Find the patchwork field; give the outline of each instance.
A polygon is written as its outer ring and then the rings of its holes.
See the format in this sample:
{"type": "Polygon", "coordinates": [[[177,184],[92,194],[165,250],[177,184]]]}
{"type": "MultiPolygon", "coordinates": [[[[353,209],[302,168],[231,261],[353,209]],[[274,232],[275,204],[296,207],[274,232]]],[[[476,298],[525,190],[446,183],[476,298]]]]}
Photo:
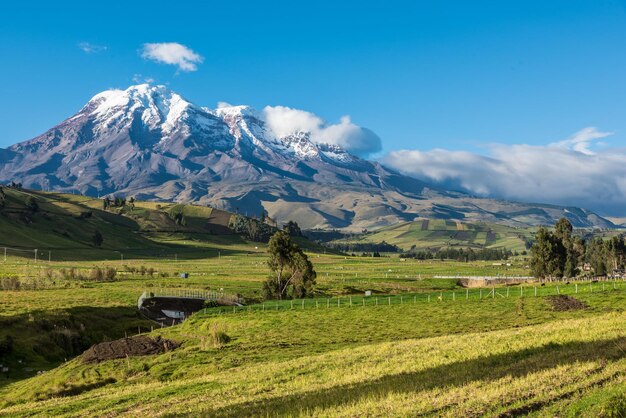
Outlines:
{"type": "MultiPolygon", "coordinates": [[[[423,219],[412,222],[402,223],[375,231],[358,237],[352,242],[359,243],[379,243],[384,242],[395,245],[406,251],[413,249],[420,250],[433,250],[450,247],[479,249],[484,248],[504,248],[508,250],[520,252],[528,250],[535,228],[516,228],[503,225],[473,222],[473,223],[436,219],[423,219]]],[[[348,240],[340,240],[339,242],[351,242],[348,240]]]]}

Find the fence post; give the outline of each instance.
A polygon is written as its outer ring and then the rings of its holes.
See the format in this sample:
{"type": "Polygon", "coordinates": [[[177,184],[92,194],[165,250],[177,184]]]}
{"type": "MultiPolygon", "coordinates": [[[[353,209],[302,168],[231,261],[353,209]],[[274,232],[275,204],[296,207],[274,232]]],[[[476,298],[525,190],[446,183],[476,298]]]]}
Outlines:
{"type": "Polygon", "coordinates": [[[302,299],[302,309],[306,308],[305,307],[305,299],[302,299]]]}
{"type": "Polygon", "coordinates": [[[479,291],[479,298],[482,299],[482,288],[480,288],[479,291]]]}
{"type": "Polygon", "coordinates": [[[577,295],[578,291],[578,285],[579,284],[575,283],[575,292],[577,295]]]}
{"type": "Polygon", "coordinates": [[[556,287],[557,294],[560,295],[560,292],[558,284],[556,287]]]}
{"type": "Polygon", "coordinates": [[[493,287],[492,290],[492,299],[495,299],[495,287],[493,287]]]}
{"type": "Polygon", "coordinates": [[[536,298],[537,294],[537,288],[538,287],[534,286],[534,295],[536,298]]]}
{"type": "Polygon", "coordinates": [[[466,300],[470,299],[469,298],[469,288],[467,288],[466,291],[466,300]]]}
{"type": "Polygon", "coordinates": [[[375,298],[376,302],[376,306],[378,306],[378,297],[375,298]]]}
{"type": "Polygon", "coordinates": [[[429,294],[428,294],[428,299],[429,303],[431,299],[431,295],[429,294]]]}
{"type": "Polygon", "coordinates": [[[388,305],[391,305],[391,300],[389,296],[388,299],[388,305]]]}
{"type": "Polygon", "coordinates": [[[349,299],[349,306],[352,306],[352,296],[350,296],[349,299]]]}
{"type": "Polygon", "coordinates": [[[291,309],[293,309],[293,300],[291,300],[291,309]]]}
{"type": "Polygon", "coordinates": [[[453,301],[457,300],[456,299],[455,297],[455,293],[453,290],[453,301]]]}

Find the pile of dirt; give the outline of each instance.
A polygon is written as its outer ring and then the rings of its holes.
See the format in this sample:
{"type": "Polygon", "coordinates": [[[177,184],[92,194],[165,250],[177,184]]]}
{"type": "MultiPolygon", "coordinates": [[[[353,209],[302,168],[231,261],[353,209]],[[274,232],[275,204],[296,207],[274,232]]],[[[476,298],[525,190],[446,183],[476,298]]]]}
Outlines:
{"type": "Polygon", "coordinates": [[[550,296],[547,298],[552,306],[553,310],[558,311],[564,311],[585,309],[589,307],[586,303],[579,300],[571,296],[563,295],[558,295],[556,296],[550,296]]]}
{"type": "Polygon", "coordinates": [[[174,341],[162,338],[160,336],[155,339],[147,336],[134,336],[136,337],[125,338],[108,342],[104,342],[94,345],[83,353],[82,357],[84,362],[89,363],[98,363],[102,361],[114,359],[125,358],[128,356],[137,356],[158,354],[178,348],[180,344],[174,341]]]}

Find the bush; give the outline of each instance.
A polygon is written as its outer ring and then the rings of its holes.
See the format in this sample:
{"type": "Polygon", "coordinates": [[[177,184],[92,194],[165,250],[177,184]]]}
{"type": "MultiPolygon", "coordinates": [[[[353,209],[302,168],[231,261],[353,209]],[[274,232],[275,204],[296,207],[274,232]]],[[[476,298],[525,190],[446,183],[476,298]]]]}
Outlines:
{"type": "Polygon", "coordinates": [[[93,281],[99,281],[97,282],[106,281],[114,281],[118,271],[114,268],[109,267],[107,268],[102,268],[96,267],[90,271],[89,279],[93,281]]]}
{"type": "Polygon", "coordinates": [[[226,333],[224,329],[220,324],[216,323],[212,323],[209,330],[209,336],[213,346],[219,348],[231,341],[231,339],[226,333]]]}

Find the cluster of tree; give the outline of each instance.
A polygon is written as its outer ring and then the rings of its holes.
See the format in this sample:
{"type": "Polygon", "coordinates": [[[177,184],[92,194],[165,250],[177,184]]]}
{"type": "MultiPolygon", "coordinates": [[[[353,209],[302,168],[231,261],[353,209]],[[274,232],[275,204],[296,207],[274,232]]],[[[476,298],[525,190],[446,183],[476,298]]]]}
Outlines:
{"type": "Polygon", "coordinates": [[[531,259],[530,266],[534,276],[542,278],[567,278],[574,277],[580,274],[582,266],[587,264],[595,276],[603,276],[613,270],[623,269],[626,258],[626,244],[623,236],[615,237],[607,241],[600,238],[592,238],[587,242],[581,238],[573,235],[573,228],[568,219],[562,218],[557,222],[553,232],[545,228],[540,228],[537,233],[531,251],[531,259]]]}
{"type": "Polygon", "coordinates": [[[286,231],[278,231],[269,239],[269,256],[268,265],[271,271],[270,275],[263,285],[264,296],[268,299],[277,299],[302,298],[312,294],[315,283],[316,273],[311,262],[303,251],[296,243],[292,241],[291,236],[286,231]]]}
{"type": "Polygon", "coordinates": [[[267,242],[276,230],[276,229],[267,224],[266,223],[237,214],[236,214],[231,217],[229,224],[229,228],[235,233],[243,236],[255,242],[267,242]]]}
{"type": "Polygon", "coordinates": [[[5,207],[6,201],[6,194],[2,186],[0,186],[0,209],[2,209],[5,207]]]}
{"type": "Polygon", "coordinates": [[[356,243],[352,242],[340,243],[330,243],[324,244],[326,247],[337,250],[342,252],[353,253],[363,252],[366,253],[378,253],[385,252],[396,253],[402,250],[398,247],[383,241],[379,243],[356,243]]]}
{"type": "Polygon", "coordinates": [[[124,267],[126,271],[132,273],[130,274],[134,274],[136,273],[142,276],[146,276],[147,275],[152,278],[156,271],[153,267],[147,267],[143,265],[139,267],[138,268],[133,266],[124,266],[124,267]]]}
{"type": "Polygon", "coordinates": [[[184,215],[184,211],[183,207],[177,207],[177,209],[170,211],[169,215],[170,217],[177,225],[186,226],[187,223],[184,215]]]}
{"type": "Polygon", "coordinates": [[[345,233],[335,229],[331,230],[316,229],[312,230],[306,230],[306,236],[311,240],[316,241],[320,243],[328,242],[348,238],[350,234],[345,233]]]}
{"type": "Polygon", "coordinates": [[[462,261],[467,262],[481,260],[506,260],[510,257],[519,254],[503,248],[488,249],[488,248],[477,249],[467,248],[444,248],[434,251],[423,250],[419,251],[412,251],[401,254],[401,258],[412,258],[420,260],[429,260],[433,259],[462,261]]]}
{"type": "MultiPolygon", "coordinates": [[[[103,200],[103,209],[106,210],[109,208],[115,207],[119,207],[123,208],[127,205],[127,201],[126,198],[118,197],[113,198],[115,199],[108,198],[110,197],[105,197],[103,200]]],[[[134,198],[131,197],[128,201],[128,204],[131,205],[131,208],[134,207],[134,198]]]]}
{"type": "Polygon", "coordinates": [[[283,225],[283,230],[288,234],[293,237],[302,237],[303,235],[301,229],[297,223],[297,222],[290,220],[287,224],[283,225]]]}
{"type": "Polygon", "coordinates": [[[17,183],[12,181],[11,183],[7,185],[7,187],[12,188],[17,190],[21,190],[22,188],[22,183],[17,183]]]}

